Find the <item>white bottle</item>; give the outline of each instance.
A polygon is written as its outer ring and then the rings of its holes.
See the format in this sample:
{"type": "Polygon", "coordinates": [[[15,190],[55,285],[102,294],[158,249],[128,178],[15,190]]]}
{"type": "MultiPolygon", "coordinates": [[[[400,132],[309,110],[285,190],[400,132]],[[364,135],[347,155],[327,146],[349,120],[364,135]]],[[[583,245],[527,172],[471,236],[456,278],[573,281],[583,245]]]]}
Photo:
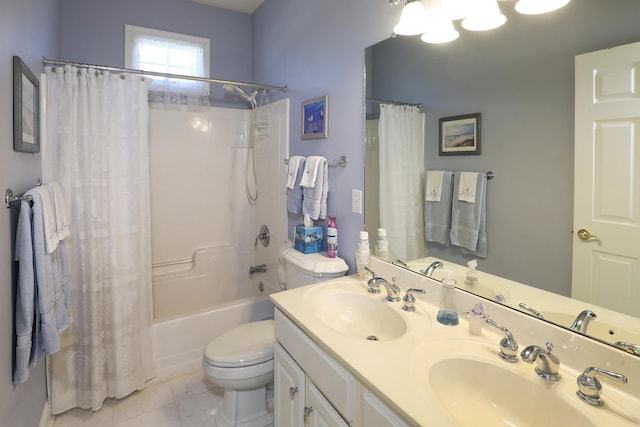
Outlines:
{"type": "Polygon", "coordinates": [[[365,267],[368,267],[370,258],[370,253],[368,232],[364,231],[360,231],[357,249],[355,253],[356,266],[358,277],[362,280],[366,279],[366,272],[365,267]]]}
{"type": "Polygon", "coordinates": [[[476,270],[477,264],[477,260],[472,260],[467,263],[469,269],[467,272],[466,277],[465,284],[468,289],[475,289],[478,284],[478,276],[476,270]]]}
{"type": "Polygon", "coordinates": [[[476,303],[469,313],[469,331],[471,335],[481,335],[482,329],[482,325],[485,321],[485,309],[483,303],[476,303]]]}
{"type": "Polygon", "coordinates": [[[389,259],[389,252],[387,232],[384,228],[378,228],[377,232],[376,247],[375,246],[376,251],[376,255],[382,259],[387,260],[389,259]]]}

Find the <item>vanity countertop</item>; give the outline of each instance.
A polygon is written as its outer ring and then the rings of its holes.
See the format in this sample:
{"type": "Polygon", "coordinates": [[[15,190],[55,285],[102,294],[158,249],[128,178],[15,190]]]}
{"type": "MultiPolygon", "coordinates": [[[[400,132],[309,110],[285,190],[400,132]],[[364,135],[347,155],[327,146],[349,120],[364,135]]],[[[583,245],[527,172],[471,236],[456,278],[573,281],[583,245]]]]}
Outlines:
{"type": "MultiPolygon", "coordinates": [[[[410,424],[448,427],[466,425],[450,412],[450,403],[436,394],[436,388],[430,387],[434,380],[429,368],[448,358],[455,357],[470,360],[478,360],[497,372],[505,370],[528,381],[562,395],[567,408],[585,416],[598,425],[640,426],[640,400],[623,387],[603,379],[605,405],[598,407],[587,405],[575,397],[577,375],[585,368],[581,364],[592,361],[578,358],[567,363],[562,359],[577,347],[568,348],[564,341],[573,342],[576,338],[559,338],[568,332],[532,319],[525,315],[484,301],[494,319],[512,331],[521,349],[530,344],[545,345],[543,340],[553,340],[559,351],[553,351],[561,360],[561,380],[556,383],[547,383],[535,374],[533,365],[524,362],[508,363],[499,358],[499,342],[504,336],[499,330],[485,324],[480,335],[470,335],[467,319],[462,315],[458,326],[445,326],[436,321],[440,283],[399,269],[390,271],[397,274],[402,288],[414,287],[425,288],[428,293],[423,296],[416,293],[416,312],[407,312],[401,309],[403,302],[385,302],[386,290],[376,295],[369,293],[366,282],[352,276],[272,294],[271,298],[277,308],[299,327],[317,344],[346,368],[354,376],[410,424]],[[351,293],[376,300],[398,314],[406,323],[406,332],[397,338],[377,341],[356,338],[337,332],[331,325],[331,319],[318,320],[318,313],[310,309],[309,298],[314,298],[314,289],[319,286],[338,286],[351,293]],[[524,325],[534,321],[534,326],[525,332],[524,325]]],[[[621,365],[635,372],[621,371],[632,381],[640,381],[640,371],[635,360],[602,344],[593,342],[601,353],[614,352],[605,368],[613,370],[621,365]]],[[[468,293],[456,290],[458,311],[468,311],[479,298],[468,293]]],[[[460,393],[473,397],[474,387],[481,394],[485,387],[501,387],[501,384],[469,384],[470,393],[460,393]]]]}

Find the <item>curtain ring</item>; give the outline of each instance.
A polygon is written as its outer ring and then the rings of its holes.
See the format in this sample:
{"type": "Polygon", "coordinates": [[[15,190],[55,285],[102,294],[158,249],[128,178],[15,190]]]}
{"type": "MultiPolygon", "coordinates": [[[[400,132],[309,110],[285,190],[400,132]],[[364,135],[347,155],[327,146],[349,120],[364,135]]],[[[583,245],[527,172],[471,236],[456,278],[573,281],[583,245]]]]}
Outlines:
{"type": "Polygon", "coordinates": [[[120,77],[121,80],[125,80],[125,76],[122,72],[119,77],[120,77]]]}

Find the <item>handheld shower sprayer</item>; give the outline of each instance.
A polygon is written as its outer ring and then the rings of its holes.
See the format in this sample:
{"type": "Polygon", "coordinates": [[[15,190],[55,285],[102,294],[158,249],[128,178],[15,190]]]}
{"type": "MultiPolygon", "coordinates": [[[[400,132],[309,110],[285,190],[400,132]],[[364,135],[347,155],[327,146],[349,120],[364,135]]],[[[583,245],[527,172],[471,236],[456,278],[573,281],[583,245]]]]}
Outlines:
{"type": "Polygon", "coordinates": [[[235,91],[237,91],[241,97],[251,104],[252,108],[257,108],[256,102],[256,98],[258,91],[254,91],[250,96],[245,90],[238,86],[233,84],[224,84],[223,87],[224,91],[228,93],[232,93],[235,91]]]}

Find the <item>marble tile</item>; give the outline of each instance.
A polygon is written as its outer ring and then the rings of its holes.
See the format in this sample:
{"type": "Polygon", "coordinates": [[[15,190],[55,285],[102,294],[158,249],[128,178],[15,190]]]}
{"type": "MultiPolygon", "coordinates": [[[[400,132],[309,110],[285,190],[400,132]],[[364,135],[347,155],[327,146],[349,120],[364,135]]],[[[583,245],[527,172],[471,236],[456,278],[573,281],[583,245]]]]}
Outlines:
{"type": "Polygon", "coordinates": [[[104,407],[98,411],[85,410],[77,408],[72,409],[56,416],[54,423],[54,427],[80,427],[84,426],[99,427],[113,427],[113,409],[108,407],[104,407]]]}
{"type": "Polygon", "coordinates": [[[179,415],[182,427],[209,427],[214,425],[216,414],[222,410],[224,392],[221,388],[216,390],[199,394],[193,397],[180,401],[177,405],[179,415]]]}
{"type": "Polygon", "coordinates": [[[174,401],[177,403],[205,392],[214,391],[217,387],[209,380],[208,380],[203,372],[197,372],[175,378],[169,381],[173,395],[174,401]]]}
{"type": "Polygon", "coordinates": [[[164,382],[147,386],[144,390],[138,391],[123,399],[113,402],[114,423],[117,424],[127,420],[169,405],[174,404],[173,396],[169,382],[164,382]]]}
{"type": "Polygon", "coordinates": [[[119,423],[115,423],[113,427],[181,427],[181,425],[176,406],[175,404],[171,404],[134,417],[119,423]]]}

